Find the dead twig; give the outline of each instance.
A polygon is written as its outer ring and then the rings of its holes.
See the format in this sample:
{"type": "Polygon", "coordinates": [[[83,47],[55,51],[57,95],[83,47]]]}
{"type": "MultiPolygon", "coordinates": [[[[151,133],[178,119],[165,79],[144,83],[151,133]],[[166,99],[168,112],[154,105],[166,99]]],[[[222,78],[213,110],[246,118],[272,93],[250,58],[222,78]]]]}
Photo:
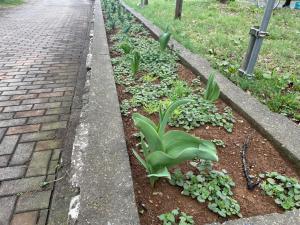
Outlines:
{"type": "Polygon", "coordinates": [[[249,169],[247,155],[251,142],[252,134],[248,136],[247,137],[242,146],[241,153],[241,155],[243,167],[244,176],[245,176],[247,182],[247,186],[248,190],[254,190],[256,186],[258,186],[260,182],[258,181],[254,183],[252,180],[251,176],[249,174],[249,169]]]}

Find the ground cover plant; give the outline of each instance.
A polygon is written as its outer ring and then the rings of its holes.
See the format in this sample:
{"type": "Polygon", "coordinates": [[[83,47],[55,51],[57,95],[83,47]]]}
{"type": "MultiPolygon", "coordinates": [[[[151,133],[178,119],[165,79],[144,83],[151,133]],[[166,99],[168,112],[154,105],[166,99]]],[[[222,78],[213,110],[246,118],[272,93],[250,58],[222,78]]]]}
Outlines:
{"type": "Polygon", "coordinates": [[[260,177],[264,179],[260,186],[263,191],[269,196],[275,198],[275,202],[279,205],[286,210],[297,209],[295,208],[300,208],[300,183],[296,180],[298,179],[288,177],[278,173],[279,172],[268,172],[270,173],[261,174],[260,177]]]}
{"type": "Polygon", "coordinates": [[[203,160],[195,166],[198,170],[195,174],[193,171],[189,171],[184,175],[181,170],[175,170],[175,171],[170,182],[172,185],[176,185],[183,188],[182,193],[184,195],[190,196],[196,200],[201,203],[208,201],[208,208],[223,217],[235,215],[242,217],[240,210],[240,206],[236,200],[232,197],[233,193],[231,189],[235,186],[235,184],[230,176],[228,175],[226,170],[218,171],[212,169],[212,162],[203,160]]]}
{"type": "MultiPolygon", "coordinates": [[[[177,53],[167,48],[162,49],[160,41],[155,41],[146,29],[134,20],[132,16],[119,7],[117,1],[105,0],[101,3],[105,13],[106,28],[108,33],[115,79],[119,97],[127,144],[134,181],[136,200],[141,218],[141,223],[149,225],[166,224],[192,224],[190,214],[197,225],[215,221],[225,221],[228,217],[235,218],[242,215],[249,216],[273,212],[281,212],[272,199],[256,190],[255,200],[262,203],[253,209],[247,201],[253,197],[253,193],[249,193],[240,174],[240,161],[238,144],[243,142],[244,137],[253,130],[249,124],[219,99],[219,91],[212,74],[210,84],[205,87],[198,78],[179,63],[177,53]],[[161,164],[161,160],[167,155],[165,144],[173,142],[174,152],[181,152],[186,148],[195,152],[200,149],[214,149],[212,142],[218,147],[218,152],[211,151],[210,156],[219,155],[220,161],[214,164],[207,160],[199,162],[190,161],[195,157],[185,157],[177,161],[178,154],[174,157],[167,157],[161,164]],[[139,66],[134,74],[132,70],[134,51],[139,53],[139,66]],[[181,179],[178,172],[178,179],[171,185],[164,179],[156,178],[172,178],[180,169],[181,179]],[[155,160],[149,160],[151,153],[159,154],[159,157],[151,157],[155,160]],[[187,215],[175,210],[181,208],[187,215]],[[210,141],[202,141],[197,136],[210,141]],[[178,170],[174,170],[170,166],[175,166],[178,170]],[[180,196],[180,188],[184,195],[180,196]],[[177,103],[184,101],[182,105],[177,103]]],[[[295,174],[291,168],[285,165],[283,160],[272,146],[260,135],[256,133],[257,143],[252,143],[256,153],[249,152],[258,162],[258,169],[254,166],[256,174],[269,170],[273,171],[284,166],[287,174],[291,175],[295,174]],[[269,157],[278,161],[278,164],[270,163],[265,159],[269,157]]]]}
{"type": "Polygon", "coordinates": [[[125,2],[138,11],[162,29],[168,26],[169,30],[173,37],[193,52],[197,53],[209,60],[212,65],[248,93],[255,96],[271,110],[285,115],[298,123],[300,122],[300,66],[298,62],[300,59],[300,51],[297,43],[300,41],[299,36],[300,24],[296,22],[300,20],[300,14],[299,10],[285,10],[279,9],[274,11],[269,28],[270,35],[264,42],[260,56],[255,71],[255,79],[249,79],[238,75],[238,70],[242,64],[244,55],[247,49],[249,37],[249,28],[255,25],[259,25],[262,18],[263,10],[248,2],[243,0],[228,1],[228,4],[222,4],[217,0],[190,0],[184,1],[182,20],[174,20],[174,15],[175,1],[152,0],[148,5],[143,8],[137,6],[137,0],[125,0],[125,2]]]}
{"type": "Polygon", "coordinates": [[[159,217],[160,221],[164,222],[161,224],[166,225],[194,225],[194,221],[192,216],[190,216],[183,212],[178,209],[175,209],[170,212],[164,213],[166,214],[161,214],[159,217]]]}

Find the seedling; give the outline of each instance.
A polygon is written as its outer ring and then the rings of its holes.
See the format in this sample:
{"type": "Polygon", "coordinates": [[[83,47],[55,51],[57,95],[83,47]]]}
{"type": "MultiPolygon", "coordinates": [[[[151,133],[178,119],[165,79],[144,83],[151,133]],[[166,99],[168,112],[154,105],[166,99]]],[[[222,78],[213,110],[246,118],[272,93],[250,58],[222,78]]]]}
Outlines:
{"type": "Polygon", "coordinates": [[[220,94],[220,90],[218,85],[216,81],[215,80],[215,75],[213,74],[211,74],[208,79],[207,85],[206,88],[204,95],[204,98],[208,100],[213,102],[217,100],[218,99],[220,94]]]}
{"type": "Polygon", "coordinates": [[[194,221],[192,216],[190,216],[187,214],[183,212],[178,209],[175,209],[170,212],[164,213],[166,214],[161,214],[159,217],[160,221],[164,222],[163,223],[163,225],[194,225],[194,221]]]}
{"type": "Polygon", "coordinates": [[[132,55],[132,59],[131,66],[132,74],[135,75],[136,75],[139,69],[141,58],[140,53],[136,51],[134,51],[132,55]]]}
{"type": "Polygon", "coordinates": [[[170,41],[171,34],[172,33],[168,32],[168,27],[165,32],[160,35],[159,40],[161,50],[164,51],[167,47],[169,41],[170,41]]]}
{"type": "Polygon", "coordinates": [[[298,208],[300,208],[300,183],[295,178],[291,178],[283,175],[276,172],[271,172],[264,174],[260,174],[260,178],[264,179],[260,186],[263,191],[269,196],[275,198],[275,203],[279,205],[284,209],[286,210],[290,210],[298,208]]]}

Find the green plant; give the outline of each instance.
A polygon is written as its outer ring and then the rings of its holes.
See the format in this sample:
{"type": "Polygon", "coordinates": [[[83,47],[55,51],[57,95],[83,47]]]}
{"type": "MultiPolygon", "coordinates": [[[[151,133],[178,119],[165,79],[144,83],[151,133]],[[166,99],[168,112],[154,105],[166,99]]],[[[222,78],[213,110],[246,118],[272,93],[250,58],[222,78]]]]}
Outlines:
{"type": "Polygon", "coordinates": [[[110,30],[114,30],[116,27],[116,21],[114,17],[110,17],[110,19],[108,21],[108,27],[110,30]]]}
{"type": "Polygon", "coordinates": [[[157,78],[157,77],[151,74],[147,74],[142,77],[143,82],[150,83],[158,79],[157,78]]]}
{"type": "Polygon", "coordinates": [[[134,51],[132,55],[131,69],[134,76],[135,74],[136,76],[137,71],[138,72],[141,59],[140,53],[136,51],[134,51]]]}
{"type": "Polygon", "coordinates": [[[156,101],[154,101],[152,102],[146,103],[143,108],[145,112],[149,113],[147,114],[152,114],[158,112],[160,108],[160,103],[156,101]]]}
{"type": "Polygon", "coordinates": [[[163,177],[170,179],[171,177],[168,168],[169,168],[187,160],[191,160],[195,158],[200,158],[214,161],[218,160],[215,147],[213,143],[209,141],[199,139],[182,131],[173,130],[166,132],[165,131],[168,121],[171,115],[176,108],[191,101],[188,99],[174,101],[165,111],[160,110],[159,115],[159,123],[156,124],[146,117],[134,112],[132,117],[135,125],[140,131],[142,135],[141,138],[141,144],[144,157],[143,159],[137,152],[133,150],[134,155],[146,170],[152,186],[158,178],[163,177]]]}
{"type": "Polygon", "coordinates": [[[172,117],[169,123],[169,125],[176,127],[182,127],[187,130],[190,130],[194,128],[199,127],[205,124],[210,124],[216,126],[224,127],[228,132],[232,132],[233,127],[235,120],[231,108],[225,107],[223,113],[219,113],[217,108],[213,102],[204,99],[199,95],[190,95],[189,98],[192,98],[194,101],[189,104],[179,108],[180,114],[172,117]]]}
{"type": "Polygon", "coordinates": [[[219,146],[225,148],[226,146],[224,141],[219,139],[212,139],[214,140],[210,140],[217,146],[219,146]]]}
{"type": "Polygon", "coordinates": [[[283,175],[276,172],[269,172],[264,174],[260,174],[260,177],[264,179],[264,180],[260,185],[261,189],[269,196],[270,196],[275,199],[275,203],[279,205],[284,209],[286,210],[290,210],[298,208],[300,208],[300,185],[298,181],[294,178],[291,178],[283,175]]]}
{"type": "Polygon", "coordinates": [[[129,54],[131,52],[132,48],[132,46],[127,42],[125,41],[120,44],[120,48],[122,49],[125,54],[129,54]]]}
{"type": "Polygon", "coordinates": [[[163,50],[164,51],[167,47],[169,41],[170,41],[171,34],[172,33],[168,32],[168,27],[166,30],[166,32],[165,32],[160,35],[159,40],[161,50],[163,50]]]}
{"type": "Polygon", "coordinates": [[[161,214],[159,217],[160,221],[164,222],[163,223],[163,225],[193,225],[194,223],[193,217],[188,215],[187,214],[183,212],[178,209],[175,209],[170,212],[164,213],[166,214],[161,214]]]}
{"type": "Polygon", "coordinates": [[[123,28],[123,33],[126,34],[128,33],[131,27],[131,24],[126,24],[123,28]]]}
{"type": "Polygon", "coordinates": [[[23,3],[23,0],[0,0],[0,8],[3,4],[5,6],[12,5],[10,6],[14,5],[17,5],[23,3]]]}
{"type": "Polygon", "coordinates": [[[171,176],[170,184],[178,186],[183,188],[182,194],[195,198],[198,202],[203,203],[208,201],[208,208],[223,217],[235,215],[241,216],[240,211],[240,207],[237,201],[232,198],[233,193],[230,189],[236,185],[234,183],[225,170],[220,171],[212,170],[212,165],[210,161],[205,160],[200,162],[200,164],[196,164],[199,174],[195,174],[191,170],[184,175],[180,170],[176,170],[171,176]]]}
{"type": "Polygon", "coordinates": [[[209,174],[213,169],[213,163],[211,161],[207,160],[202,160],[198,163],[197,163],[195,167],[196,167],[201,174],[209,174]]]}
{"type": "Polygon", "coordinates": [[[176,80],[173,84],[171,91],[169,95],[169,98],[174,101],[175,100],[185,97],[189,96],[192,92],[191,88],[188,86],[187,82],[179,80],[176,80]]]}
{"type": "Polygon", "coordinates": [[[204,93],[204,97],[206,100],[213,101],[213,102],[217,100],[218,99],[220,94],[220,90],[218,85],[216,81],[215,80],[215,75],[213,74],[211,74],[208,79],[207,85],[204,93]]]}

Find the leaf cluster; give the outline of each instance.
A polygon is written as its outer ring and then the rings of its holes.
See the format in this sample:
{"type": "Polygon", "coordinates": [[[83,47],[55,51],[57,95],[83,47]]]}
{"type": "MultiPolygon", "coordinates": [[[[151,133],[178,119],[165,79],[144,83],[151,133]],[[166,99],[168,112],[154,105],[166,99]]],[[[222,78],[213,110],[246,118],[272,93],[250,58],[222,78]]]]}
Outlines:
{"type": "Polygon", "coordinates": [[[300,185],[298,181],[294,178],[291,178],[281,174],[277,172],[269,172],[265,174],[260,174],[260,177],[264,179],[264,180],[260,185],[261,189],[269,196],[273,197],[275,199],[275,203],[279,205],[284,209],[286,210],[290,210],[298,208],[300,208],[300,185]]]}
{"type": "Polygon", "coordinates": [[[187,160],[192,160],[196,158],[208,160],[217,161],[218,159],[215,146],[212,142],[200,139],[182,131],[173,130],[166,132],[165,130],[170,117],[176,108],[191,101],[188,99],[182,99],[171,103],[169,107],[165,110],[160,109],[159,118],[159,123],[156,124],[146,117],[138,113],[133,114],[133,120],[135,125],[139,130],[141,134],[141,143],[143,158],[134,150],[133,151],[134,155],[141,164],[147,171],[152,187],[158,178],[163,177],[171,179],[168,169],[187,160]]]}
{"type": "Polygon", "coordinates": [[[182,194],[185,195],[190,196],[196,200],[201,203],[208,201],[208,208],[222,217],[226,217],[230,216],[237,215],[241,217],[240,207],[237,201],[232,197],[233,193],[231,189],[236,185],[225,170],[220,171],[212,170],[208,172],[202,172],[208,168],[204,166],[199,168],[199,173],[195,174],[194,172],[190,171],[184,174],[179,170],[177,170],[172,174],[170,184],[179,186],[183,188],[182,194]]]}
{"type": "Polygon", "coordinates": [[[178,209],[175,209],[170,212],[168,212],[159,216],[159,220],[162,221],[163,225],[194,225],[195,223],[192,216],[190,216],[187,214],[183,212],[178,209]]]}

